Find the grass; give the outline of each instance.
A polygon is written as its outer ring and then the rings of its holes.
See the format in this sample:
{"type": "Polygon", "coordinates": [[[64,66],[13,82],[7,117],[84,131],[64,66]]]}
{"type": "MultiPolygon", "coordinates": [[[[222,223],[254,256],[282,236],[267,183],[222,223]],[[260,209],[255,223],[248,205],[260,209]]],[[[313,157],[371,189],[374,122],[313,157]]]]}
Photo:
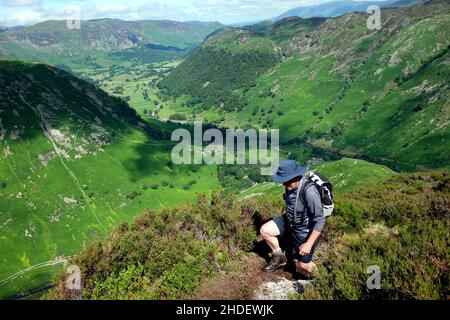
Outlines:
{"type": "Polygon", "coordinates": [[[1,141],[0,181],[6,185],[0,189],[0,246],[2,254],[0,259],[0,297],[4,298],[47,284],[54,269],[36,268],[19,278],[3,281],[13,274],[58,257],[68,257],[81,249],[86,241],[106,236],[107,232],[123,221],[130,221],[138,214],[150,208],[160,211],[174,205],[194,200],[197,192],[204,191],[208,194],[220,187],[215,166],[170,166],[169,161],[174,143],[163,138],[152,137],[158,128],[164,132],[172,130],[170,124],[158,126],[154,121],[149,127],[140,128],[137,124],[136,114],[119,100],[112,98],[89,84],[48,66],[23,64],[12,62],[1,62],[0,78],[11,83],[24,83],[28,81],[27,75],[32,75],[36,82],[24,93],[17,91],[17,87],[9,86],[4,89],[0,107],[2,114],[2,127],[8,129],[6,139],[1,141]],[[59,130],[70,142],[57,142],[57,137],[50,140],[43,133],[41,127],[46,122],[35,113],[39,105],[45,106],[52,128],[59,130]],[[55,150],[52,141],[71,158],[63,156],[52,159],[45,165],[38,157],[55,150]],[[22,129],[15,141],[9,137],[15,126],[22,129]],[[98,136],[108,142],[100,147],[94,140],[98,136]],[[196,183],[187,190],[183,187],[195,179],[196,183]],[[148,187],[155,183],[160,186],[156,189],[148,187]],[[48,92],[46,97],[34,91],[48,92]],[[86,154],[74,148],[82,146],[86,154]]]}

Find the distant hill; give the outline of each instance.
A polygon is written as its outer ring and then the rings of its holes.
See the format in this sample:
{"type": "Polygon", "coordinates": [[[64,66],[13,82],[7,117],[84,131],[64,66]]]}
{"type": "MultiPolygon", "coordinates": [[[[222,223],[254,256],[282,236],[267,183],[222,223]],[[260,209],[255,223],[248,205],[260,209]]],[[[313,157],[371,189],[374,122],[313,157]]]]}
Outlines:
{"type": "Polygon", "coordinates": [[[421,2],[425,2],[425,0],[405,0],[371,1],[358,1],[345,0],[341,1],[332,1],[316,5],[295,8],[288,11],[275,18],[276,22],[287,17],[296,16],[304,18],[315,17],[336,17],[351,12],[366,12],[368,7],[371,5],[377,5],[381,7],[390,7],[406,5],[410,5],[421,2]]]}
{"type": "Polygon", "coordinates": [[[22,29],[0,34],[0,56],[8,57],[12,59],[43,62],[55,65],[64,65],[70,68],[81,69],[88,67],[92,68],[119,64],[126,60],[155,62],[181,58],[185,56],[203,41],[206,36],[222,27],[221,23],[195,22],[188,23],[169,21],[125,21],[114,19],[97,19],[99,20],[82,21],[80,30],[72,30],[67,28],[66,21],[47,21],[22,29]]]}
{"type": "Polygon", "coordinates": [[[399,170],[415,170],[432,167],[450,167],[448,148],[445,142],[450,138],[448,115],[450,40],[450,3],[446,1],[435,1],[430,3],[398,8],[383,9],[383,26],[381,30],[369,30],[366,25],[367,13],[351,13],[335,18],[308,18],[291,17],[271,24],[266,23],[219,33],[208,39],[201,48],[179,65],[175,70],[159,83],[163,96],[177,99],[173,110],[196,115],[197,119],[205,119],[227,127],[279,128],[283,145],[302,145],[308,148],[299,153],[306,159],[330,150],[351,157],[359,156],[372,162],[378,162],[399,170]]]}

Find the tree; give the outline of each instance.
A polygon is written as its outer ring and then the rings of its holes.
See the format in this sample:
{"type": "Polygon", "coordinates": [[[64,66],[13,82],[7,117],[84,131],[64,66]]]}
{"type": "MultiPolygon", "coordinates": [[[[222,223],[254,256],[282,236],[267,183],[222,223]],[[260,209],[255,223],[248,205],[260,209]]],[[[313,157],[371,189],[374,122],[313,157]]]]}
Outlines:
{"type": "Polygon", "coordinates": [[[190,185],[192,184],[187,184],[183,186],[183,189],[187,191],[188,190],[190,190],[192,186],[190,185]]]}
{"type": "Polygon", "coordinates": [[[170,183],[166,180],[163,180],[161,183],[161,185],[165,187],[169,186],[170,183]]]}
{"type": "Polygon", "coordinates": [[[176,113],[169,116],[169,120],[180,121],[186,121],[187,119],[185,115],[178,113],[176,113]]]}
{"type": "Polygon", "coordinates": [[[151,189],[155,190],[159,188],[159,184],[158,183],[154,183],[151,185],[151,189]]]}

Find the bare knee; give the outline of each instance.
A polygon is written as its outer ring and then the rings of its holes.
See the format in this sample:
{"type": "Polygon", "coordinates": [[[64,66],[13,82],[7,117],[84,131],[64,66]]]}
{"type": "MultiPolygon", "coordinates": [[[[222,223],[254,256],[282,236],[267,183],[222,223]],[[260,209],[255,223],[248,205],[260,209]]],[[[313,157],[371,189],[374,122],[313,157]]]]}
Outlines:
{"type": "Polygon", "coordinates": [[[273,221],[270,221],[266,223],[260,228],[260,234],[261,234],[263,238],[275,237],[279,235],[279,233],[278,229],[276,225],[273,221]]]}
{"type": "Polygon", "coordinates": [[[260,233],[263,238],[267,237],[268,235],[267,236],[268,230],[267,223],[263,225],[260,229],[260,233]]]}

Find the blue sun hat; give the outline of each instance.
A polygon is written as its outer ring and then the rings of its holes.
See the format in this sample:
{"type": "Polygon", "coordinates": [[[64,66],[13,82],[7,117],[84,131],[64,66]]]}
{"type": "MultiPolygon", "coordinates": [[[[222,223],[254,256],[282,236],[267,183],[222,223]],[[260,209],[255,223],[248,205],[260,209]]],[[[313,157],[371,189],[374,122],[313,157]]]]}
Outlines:
{"type": "Polygon", "coordinates": [[[307,167],[298,167],[295,160],[285,160],[280,163],[277,172],[273,175],[272,176],[272,180],[277,183],[284,183],[289,181],[297,177],[303,176],[307,171],[307,167]]]}

